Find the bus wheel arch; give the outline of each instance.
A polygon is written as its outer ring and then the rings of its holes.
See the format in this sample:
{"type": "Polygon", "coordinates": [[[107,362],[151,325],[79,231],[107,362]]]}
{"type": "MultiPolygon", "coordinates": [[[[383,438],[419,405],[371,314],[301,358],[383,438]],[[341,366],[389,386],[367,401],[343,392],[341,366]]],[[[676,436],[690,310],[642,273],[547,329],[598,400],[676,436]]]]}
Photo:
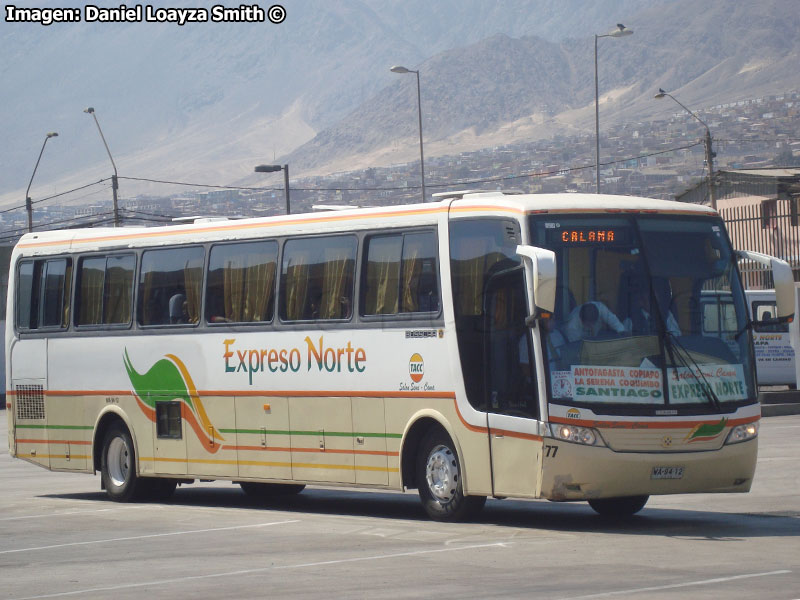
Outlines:
{"type": "Polygon", "coordinates": [[[133,443],[135,452],[137,447],[136,440],[133,429],[122,414],[113,409],[110,409],[100,414],[94,429],[92,444],[92,449],[93,467],[95,472],[101,471],[102,465],[102,453],[106,436],[109,429],[115,423],[119,423],[127,429],[133,443]]]}
{"type": "MultiPolygon", "coordinates": [[[[406,489],[417,489],[416,473],[417,456],[420,451],[421,442],[430,429],[437,428],[443,430],[452,440],[454,437],[449,426],[439,414],[425,411],[416,415],[410,420],[402,439],[400,451],[401,459],[401,484],[406,489]]],[[[457,451],[461,455],[459,447],[457,451]]]]}

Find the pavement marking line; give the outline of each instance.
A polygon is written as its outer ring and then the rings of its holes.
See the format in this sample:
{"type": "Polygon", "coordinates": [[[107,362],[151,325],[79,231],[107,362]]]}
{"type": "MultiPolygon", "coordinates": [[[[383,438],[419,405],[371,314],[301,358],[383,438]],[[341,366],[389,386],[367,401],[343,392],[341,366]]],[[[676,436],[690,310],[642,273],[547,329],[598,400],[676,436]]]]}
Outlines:
{"type": "Polygon", "coordinates": [[[196,530],[192,530],[135,536],[86,541],[51,545],[45,546],[25,548],[0,551],[0,554],[7,554],[50,549],[115,542],[184,535],[191,534],[206,533],[264,527],[299,522],[299,520],[287,520],[289,521],[271,522],[258,524],[196,530]]]}
{"type": "Polygon", "coordinates": [[[475,549],[497,547],[508,547],[506,542],[484,544],[458,547],[442,548],[364,557],[290,565],[279,567],[272,566],[259,568],[184,577],[103,587],[17,598],[12,600],[42,600],[50,598],[73,596],[79,596],[92,593],[106,592],[155,586],[209,579],[255,574],[282,569],[303,568],[317,566],[361,561],[385,559],[475,549]]]}
{"type": "Polygon", "coordinates": [[[793,573],[791,570],[778,570],[769,572],[745,574],[727,577],[672,584],[667,585],[614,591],[573,597],[565,598],[559,600],[584,600],[647,592],[659,591],[696,586],[713,584],[752,578],[785,574],[793,573]]]}
{"type": "Polygon", "coordinates": [[[279,570],[313,567],[356,562],[413,556],[473,549],[496,547],[507,547],[507,542],[498,542],[494,543],[455,547],[451,547],[429,550],[423,550],[392,554],[350,558],[299,564],[274,567],[272,569],[279,570]]]}
{"type": "MultiPolygon", "coordinates": [[[[0,522],[9,521],[31,519],[40,519],[50,517],[58,517],[70,515],[91,514],[101,512],[105,512],[117,510],[122,510],[141,509],[146,507],[131,506],[129,507],[118,507],[90,510],[81,510],[56,513],[51,513],[36,515],[0,518],[0,522]]],[[[153,509],[149,505],[147,508],[153,509]]]]}

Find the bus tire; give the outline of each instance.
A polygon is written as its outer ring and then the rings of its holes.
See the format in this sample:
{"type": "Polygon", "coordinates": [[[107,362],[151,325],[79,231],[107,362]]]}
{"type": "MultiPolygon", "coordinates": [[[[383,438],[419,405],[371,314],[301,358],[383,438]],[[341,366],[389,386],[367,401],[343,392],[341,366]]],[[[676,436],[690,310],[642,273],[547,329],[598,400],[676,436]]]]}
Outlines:
{"type": "Polygon", "coordinates": [[[103,487],[111,500],[119,502],[128,502],[138,499],[142,494],[147,486],[138,476],[136,472],[136,457],[132,438],[124,424],[118,422],[111,425],[107,430],[102,449],[101,460],[101,478],[103,487]]]}
{"type": "Polygon", "coordinates": [[[244,493],[249,497],[258,498],[266,498],[278,496],[285,496],[298,494],[304,490],[305,484],[282,484],[264,483],[245,481],[240,481],[239,484],[244,493]]]}
{"type": "Polygon", "coordinates": [[[481,510],[486,500],[486,496],[465,496],[463,490],[460,461],[451,438],[442,429],[435,427],[423,437],[417,457],[417,470],[416,477],[419,495],[425,510],[431,519],[439,521],[459,521],[467,519],[481,510]]]}
{"type": "Polygon", "coordinates": [[[648,495],[597,499],[590,499],[588,502],[592,509],[602,516],[617,517],[621,517],[630,516],[640,511],[645,505],[649,499],[648,495]]]}

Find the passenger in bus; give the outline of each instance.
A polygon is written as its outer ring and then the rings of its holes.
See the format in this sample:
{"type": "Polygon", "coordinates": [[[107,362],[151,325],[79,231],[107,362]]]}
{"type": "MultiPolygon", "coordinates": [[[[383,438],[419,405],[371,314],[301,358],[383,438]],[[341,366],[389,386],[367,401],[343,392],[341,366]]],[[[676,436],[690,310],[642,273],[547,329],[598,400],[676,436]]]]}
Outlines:
{"type": "MultiPolygon", "coordinates": [[[[658,324],[656,316],[651,309],[651,294],[650,289],[646,286],[639,286],[634,289],[632,307],[630,315],[623,323],[626,330],[634,335],[647,335],[656,333],[658,330],[658,324]]],[[[666,311],[665,325],[668,332],[676,336],[681,336],[681,329],[671,311],[666,311]]]]}
{"type": "Polygon", "coordinates": [[[543,319],[545,343],[546,344],[550,370],[555,371],[565,368],[563,355],[567,341],[558,326],[557,321],[553,318],[543,319]]]}
{"type": "Polygon", "coordinates": [[[176,293],[170,298],[168,307],[169,313],[169,324],[184,324],[189,322],[188,315],[188,308],[185,294],[181,293],[176,293]]]}
{"type": "Polygon", "coordinates": [[[598,301],[589,301],[574,309],[568,318],[565,330],[568,341],[574,342],[590,338],[595,338],[605,333],[613,332],[619,334],[626,334],[626,328],[608,307],[598,301]]]}

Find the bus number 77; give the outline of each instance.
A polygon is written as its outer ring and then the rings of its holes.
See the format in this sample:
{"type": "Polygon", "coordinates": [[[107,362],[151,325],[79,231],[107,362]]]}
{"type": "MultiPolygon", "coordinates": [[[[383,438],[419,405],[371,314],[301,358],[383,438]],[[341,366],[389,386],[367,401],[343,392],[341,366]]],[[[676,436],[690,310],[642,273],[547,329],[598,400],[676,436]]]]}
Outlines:
{"type": "Polygon", "coordinates": [[[548,458],[555,458],[559,447],[555,445],[544,445],[545,453],[545,457],[548,458]]]}

